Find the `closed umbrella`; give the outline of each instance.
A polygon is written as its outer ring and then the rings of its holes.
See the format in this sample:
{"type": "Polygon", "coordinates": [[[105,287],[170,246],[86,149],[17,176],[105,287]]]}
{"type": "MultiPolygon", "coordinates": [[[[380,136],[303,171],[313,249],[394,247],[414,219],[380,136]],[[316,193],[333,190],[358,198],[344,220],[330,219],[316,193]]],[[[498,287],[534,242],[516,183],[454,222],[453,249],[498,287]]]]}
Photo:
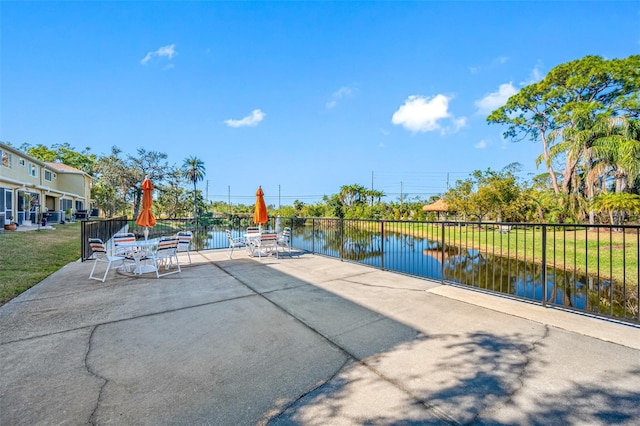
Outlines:
{"type": "Polygon", "coordinates": [[[142,210],[139,214],[136,220],[136,224],[139,226],[144,227],[144,231],[145,240],[148,238],[149,228],[156,226],[156,219],[151,211],[152,205],[152,198],[153,184],[149,178],[145,178],[143,182],[141,187],[143,191],[142,204],[142,210]]]}
{"type": "Polygon", "coordinates": [[[264,193],[260,185],[256,193],[256,203],[254,211],[253,219],[254,223],[258,224],[261,226],[268,221],[268,214],[266,205],[264,199],[264,193]]]}

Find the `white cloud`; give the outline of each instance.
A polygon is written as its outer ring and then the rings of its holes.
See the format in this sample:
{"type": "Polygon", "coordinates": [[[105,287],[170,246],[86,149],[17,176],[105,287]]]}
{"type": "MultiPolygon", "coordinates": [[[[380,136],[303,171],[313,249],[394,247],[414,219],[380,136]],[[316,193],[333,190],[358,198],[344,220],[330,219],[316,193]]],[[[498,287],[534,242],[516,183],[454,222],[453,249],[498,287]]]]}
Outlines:
{"type": "Polygon", "coordinates": [[[346,97],[349,97],[353,95],[354,89],[353,89],[349,87],[342,87],[331,95],[331,100],[326,103],[326,108],[330,109],[335,107],[337,105],[338,101],[346,97]]]}
{"type": "Polygon", "coordinates": [[[253,127],[258,125],[264,118],[267,115],[259,109],[256,109],[252,111],[251,115],[245,117],[239,120],[229,119],[224,121],[228,126],[236,128],[241,127],[253,127]]]}
{"type": "Polygon", "coordinates": [[[144,58],[140,62],[144,65],[151,61],[155,57],[165,57],[171,60],[176,55],[175,44],[165,46],[161,47],[155,51],[151,51],[146,54],[144,58]]]}
{"type": "Polygon", "coordinates": [[[520,83],[523,86],[525,86],[536,83],[542,80],[543,78],[542,74],[540,70],[540,66],[538,63],[533,69],[527,79],[527,80],[520,83]]]}
{"type": "Polygon", "coordinates": [[[437,130],[442,130],[442,127],[438,121],[451,117],[451,115],[448,110],[448,104],[451,98],[441,94],[439,94],[432,98],[421,96],[409,96],[405,102],[392,116],[392,123],[396,125],[400,125],[413,132],[425,132],[437,130]]]}
{"type": "Polygon", "coordinates": [[[454,133],[456,132],[463,127],[465,127],[467,123],[467,119],[466,117],[463,117],[459,118],[451,119],[454,127],[453,131],[454,133]]]}
{"type": "Polygon", "coordinates": [[[519,91],[511,83],[501,84],[497,92],[493,92],[486,96],[480,100],[475,102],[475,104],[478,108],[478,114],[487,114],[502,106],[507,102],[508,98],[516,94],[519,91]]]}
{"type": "Polygon", "coordinates": [[[481,140],[473,146],[477,149],[483,149],[487,147],[487,142],[485,140],[481,140]]]}

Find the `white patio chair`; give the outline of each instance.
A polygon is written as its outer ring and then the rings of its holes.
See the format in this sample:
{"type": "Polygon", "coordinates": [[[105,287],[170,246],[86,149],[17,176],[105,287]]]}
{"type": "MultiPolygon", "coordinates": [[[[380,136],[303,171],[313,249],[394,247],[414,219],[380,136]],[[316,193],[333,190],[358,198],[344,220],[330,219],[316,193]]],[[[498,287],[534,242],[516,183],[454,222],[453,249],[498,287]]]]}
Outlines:
{"type": "Polygon", "coordinates": [[[149,258],[153,261],[157,278],[168,275],[181,272],[181,270],[177,254],[178,246],[178,239],[173,237],[165,237],[160,239],[156,248],[150,253],[149,258]],[[174,259],[177,270],[171,270],[172,266],[174,266],[174,259]],[[169,272],[160,273],[161,268],[169,272]]]}
{"type": "Polygon", "coordinates": [[[192,237],[192,231],[179,231],[176,235],[178,242],[178,247],[177,252],[186,252],[188,257],[188,263],[191,264],[190,252],[190,248],[192,237]]]}
{"type": "Polygon", "coordinates": [[[230,259],[232,259],[232,255],[235,248],[244,247],[245,247],[246,243],[244,239],[242,238],[233,238],[231,231],[228,229],[225,231],[229,242],[229,248],[227,256],[230,259]]]}
{"type": "Polygon", "coordinates": [[[291,257],[291,237],[292,235],[291,228],[287,227],[285,227],[280,235],[278,236],[277,241],[277,246],[278,248],[282,247],[284,252],[284,249],[288,249],[289,254],[291,257]]]}
{"type": "Polygon", "coordinates": [[[259,238],[253,238],[249,240],[249,244],[253,246],[251,252],[252,257],[257,253],[261,261],[262,255],[267,256],[275,252],[278,258],[277,241],[277,233],[262,233],[259,238]]]}
{"type": "Polygon", "coordinates": [[[258,242],[254,240],[259,239],[260,231],[260,227],[247,227],[245,235],[245,244],[250,256],[253,256],[255,248],[258,246],[258,242]]]}
{"type": "Polygon", "coordinates": [[[114,266],[119,266],[126,267],[125,263],[126,259],[124,256],[110,255],[107,251],[106,245],[104,243],[101,239],[91,239],[90,237],[89,242],[92,252],[92,258],[94,262],[89,278],[105,282],[108,271],[114,266]],[[98,263],[106,263],[106,268],[103,276],[101,277],[93,276],[98,263]]]}
{"type": "Polygon", "coordinates": [[[132,258],[131,251],[132,251],[130,246],[125,247],[119,246],[123,243],[131,243],[136,242],[136,238],[135,234],[131,233],[123,233],[121,234],[117,234],[112,237],[113,243],[113,255],[124,256],[128,258],[132,258]]]}

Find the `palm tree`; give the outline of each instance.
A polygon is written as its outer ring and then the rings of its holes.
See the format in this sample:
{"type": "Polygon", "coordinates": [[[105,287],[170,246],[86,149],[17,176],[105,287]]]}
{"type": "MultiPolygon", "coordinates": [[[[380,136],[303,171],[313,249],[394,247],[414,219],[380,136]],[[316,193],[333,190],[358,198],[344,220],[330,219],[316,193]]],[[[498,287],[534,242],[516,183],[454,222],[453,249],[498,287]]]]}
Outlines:
{"type": "Polygon", "coordinates": [[[640,121],[627,118],[628,117],[614,117],[607,120],[604,124],[604,129],[600,132],[604,135],[597,140],[594,146],[594,152],[600,157],[602,162],[609,167],[615,181],[615,192],[619,193],[628,191],[629,182],[633,182],[640,173],[640,163],[638,159],[640,158],[640,121]]]}
{"type": "Polygon", "coordinates": [[[194,220],[196,219],[197,213],[196,190],[196,186],[197,182],[202,181],[205,175],[205,169],[204,162],[196,157],[192,156],[184,160],[183,167],[183,174],[189,181],[193,183],[194,220]]]}
{"type": "Polygon", "coordinates": [[[640,211],[640,195],[625,193],[603,193],[594,200],[594,209],[600,212],[605,212],[609,213],[611,225],[622,225],[625,218],[625,212],[636,213],[640,211]]]}

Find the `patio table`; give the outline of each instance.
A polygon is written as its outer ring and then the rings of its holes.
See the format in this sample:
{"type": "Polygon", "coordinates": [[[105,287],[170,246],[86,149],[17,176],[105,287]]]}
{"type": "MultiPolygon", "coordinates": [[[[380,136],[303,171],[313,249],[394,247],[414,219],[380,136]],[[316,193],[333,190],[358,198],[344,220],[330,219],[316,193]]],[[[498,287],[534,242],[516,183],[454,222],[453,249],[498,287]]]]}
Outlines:
{"type": "Polygon", "coordinates": [[[150,264],[145,262],[150,250],[157,246],[160,240],[156,238],[157,239],[142,240],[138,240],[130,242],[124,242],[117,244],[117,247],[123,247],[131,249],[130,254],[136,265],[136,267],[132,273],[140,275],[139,274],[155,272],[156,268],[155,264],[150,264]]]}

